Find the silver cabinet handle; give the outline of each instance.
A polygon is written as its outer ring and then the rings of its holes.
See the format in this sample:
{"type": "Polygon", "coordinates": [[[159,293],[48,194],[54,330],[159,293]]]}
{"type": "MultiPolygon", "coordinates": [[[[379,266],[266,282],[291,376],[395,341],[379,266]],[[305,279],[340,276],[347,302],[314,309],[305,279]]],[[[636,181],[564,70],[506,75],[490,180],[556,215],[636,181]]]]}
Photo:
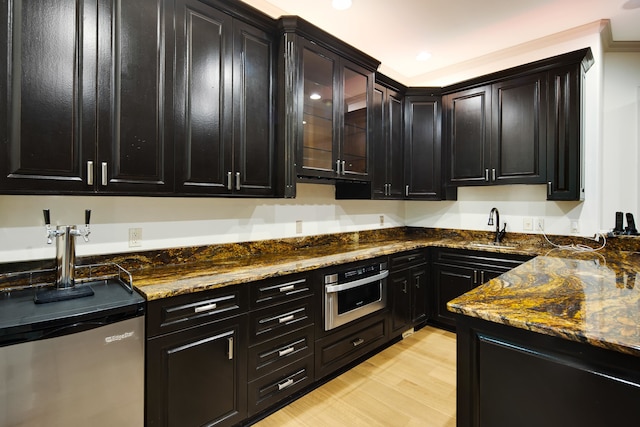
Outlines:
{"type": "Polygon", "coordinates": [[[214,310],[217,308],[217,304],[215,303],[210,303],[212,304],[208,304],[195,307],[194,310],[195,313],[199,313],[207,311],[214,310]]]}
{"type": "Polygon", "coordinates": [[[284,286],[280,288],[279,287],[279,292],[287,292],[295,289],[295,285],[291,284],[293,285],[284,286]]]}
{"type": "Polygon", "coordinates": [[[547,184],[548,190],[548,196],[551,196],[552,194],[552,183],[550,180],[547,184]]]}
{"type": "Polygon", "coordinates": [[[364,343],[365,341],[365,340],[361,338],[355,339],[357,340],[352,341],[353,346],[356,347],[364,343]]]}
{"type": "Polygon", "coordinates": [[[281,357],[282,357],[291,353],[294,351],[294,347],[288,347],[288,348],[281,350],[278,352],[278,356],[281,357]]]}
{"type": "Polygon", "coordinates": [[[101,182],[102,186],[107,186],[108,182],[108,166],[107,162],[102,162],[101,167],[102,174],[101,178],[101,182]]]}
{"type": "Polygon", "coordinates": [[[342,164],[342,175],[346,174],[345,173],[345,165],[346,163],[343,159],[342,164]]]}
{"type": "Polygon", "coordinates": [[[488,182],[489,182],[489,169],[487,169],[489,168],[485,169],[485,181],[488,182]]]}
{"type": "Polygon", "coordinates": [[[476,284],[477,282],[478,276],[478,272],[479,271],[475,270],[473,272],[473,284],[476,284]]]}
{"type": "Polygon", "coordinates": [[[485,279],[484,275],[485,277],[484,271],[481,271],[481,283],[482,285],[485,281],[485,279]]]}
{"type": "Polygon", "coordinates": [[[406,185],[405,188],[405,196],[408,197],[409,195],[409,185],[406,185]]]}
{"type": "Polygon", "coordinates": [[[420,288],[420,276],[416,276],[416,288],[420,289],[418,288],[420,288]]]}
{"type": "Polygon", "coordinates": [[[232,182],[232,174],[229,170],[229,172],[227,172],[227,189],[231,191],[233,189],[232,182]]]}
{"type": "Polygon", "coordinates": [[[285,323],[294,319],[294,315],[293,314],[289,314],[291,315],[285,316],[283,317],[278,319],[278,321],[280,324],[285,323]]]}
{"type": "Polygon", "coordinates": [[[341,163],[339,159],[337,160],[336,161],[336,171],[337,175],[340,175],[340,165],[341,163]]]}
{"type": "Polygon", "coordinates": [[[403,293],[405,293],[406,295],[407,291],[407,282],[405,279],[403,282],[403,290],[402,288],[403,293]]]}
{"type": "Polygon", "coordinates": [[[492,170],[492,181],[496,181],[496,170],[494,167],[492,170]]]}
{"type": "Polygon", "coordinates": [[[290,378],[288,379],[282,383],[279,383],[278,385],[278,389],[279,391],[290,386],[294,383],[293,379],[290,378]]]}
{"type": "Polygon", "coordinates": [[[234,355],[233,346],[234,341],[233,337],[229,337],[228,340],[228,359],[231,360],[232,360],[234,355]]]}
{"type": "Polygon", "coordinates": [[[236,172],[235,176],[236,180],[236,190],[240,190],[241,188],[240,172],[236,172]]]}
{"type": "Polygon", "coordinates": [[[94,166],[93,161],[87,161],[87,185],[93,185],[94,173],[94,166]]]}

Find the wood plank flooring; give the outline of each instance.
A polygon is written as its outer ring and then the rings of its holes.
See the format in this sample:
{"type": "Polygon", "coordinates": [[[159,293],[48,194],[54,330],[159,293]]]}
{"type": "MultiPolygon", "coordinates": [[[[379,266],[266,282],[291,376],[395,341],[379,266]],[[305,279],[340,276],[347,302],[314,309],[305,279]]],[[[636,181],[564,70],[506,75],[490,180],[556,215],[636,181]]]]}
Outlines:
{"type": "Polygon", "coordinates": [[[256,424],[259,427],[271,427],[364,426],[368,427],[385,426],[456,427],[456,407],[455,334],[427,326],[308,394],[256,424]]]}

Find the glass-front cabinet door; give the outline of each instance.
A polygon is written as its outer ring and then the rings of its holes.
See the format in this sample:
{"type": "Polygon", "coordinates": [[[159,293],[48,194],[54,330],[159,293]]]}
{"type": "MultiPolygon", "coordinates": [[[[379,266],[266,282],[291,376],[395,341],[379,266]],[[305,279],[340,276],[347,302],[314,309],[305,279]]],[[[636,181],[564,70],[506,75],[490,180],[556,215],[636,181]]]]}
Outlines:
{"type": "Polygon", "coordinates": [[[302,39],[301,44],[301,80],[302,92],[298,101],[302,109],[299,121],[301,126],[297,144],[297,175],[309,178],[333,178],[367,180],[369,170],[367,129],[368,117],[368,104],[373,83],[373,74],[315,44],[302,39]]]}
{"type": "Polygon", "coordinates": [[[331,176],[335,173],[334,152],[334,125],[335,121],[334,102],[334,77],[336,66],[334,60],[319,52],[311,50],[305,47],[302,54],[303,68],[303,88],[302,143],[302,167],[304,171],[321,176],[331,176]]]}
{"type": "Polygon", "coordinates": [[[343,122],[342,149],[340,155],[340,174],[345,175],[365,177],[368,175],[368,151],[367,136],[369,79],[367,75],[353,69],[346,65],[343,69],[343,79],[342,114],[343,122]]]}

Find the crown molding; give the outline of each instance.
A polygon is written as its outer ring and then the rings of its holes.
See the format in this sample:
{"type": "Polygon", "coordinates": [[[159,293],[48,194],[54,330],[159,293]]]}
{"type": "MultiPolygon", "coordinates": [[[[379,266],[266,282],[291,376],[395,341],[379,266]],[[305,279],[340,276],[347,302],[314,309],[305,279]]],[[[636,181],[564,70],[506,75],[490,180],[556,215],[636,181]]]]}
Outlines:
{"type": "Polygon", "coordinates": [[[603,27],[600,33],[603,49],[606,52],[640,52],[640,41],[617,41],[613,40],[613,38],[610,20],[606,19],[607,20],[602,20],[603,24],[603,27]]]}

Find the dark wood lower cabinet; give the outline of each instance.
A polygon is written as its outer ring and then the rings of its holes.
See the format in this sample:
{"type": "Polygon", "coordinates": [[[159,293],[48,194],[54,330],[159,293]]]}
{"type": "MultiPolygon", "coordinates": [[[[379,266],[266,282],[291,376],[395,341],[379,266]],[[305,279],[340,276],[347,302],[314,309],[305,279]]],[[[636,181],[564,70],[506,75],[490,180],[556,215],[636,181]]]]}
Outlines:
{"type": "Polygon", "coordinates": [[[147,426],[233,426],[247,417],[246,345],[247,315],[240,315],[194,328],[150,339],[147,345],[147,366],[146,379],[147,401],[147,426]]]}
{"type": "Polygon", "coordinates": [[[640,374],[637,357],[599,348],[594,346],[463,316],[457,314],[457,425],[468,427],[504,427],[629,426],[638,424],[640,393],[640,374]]]}

